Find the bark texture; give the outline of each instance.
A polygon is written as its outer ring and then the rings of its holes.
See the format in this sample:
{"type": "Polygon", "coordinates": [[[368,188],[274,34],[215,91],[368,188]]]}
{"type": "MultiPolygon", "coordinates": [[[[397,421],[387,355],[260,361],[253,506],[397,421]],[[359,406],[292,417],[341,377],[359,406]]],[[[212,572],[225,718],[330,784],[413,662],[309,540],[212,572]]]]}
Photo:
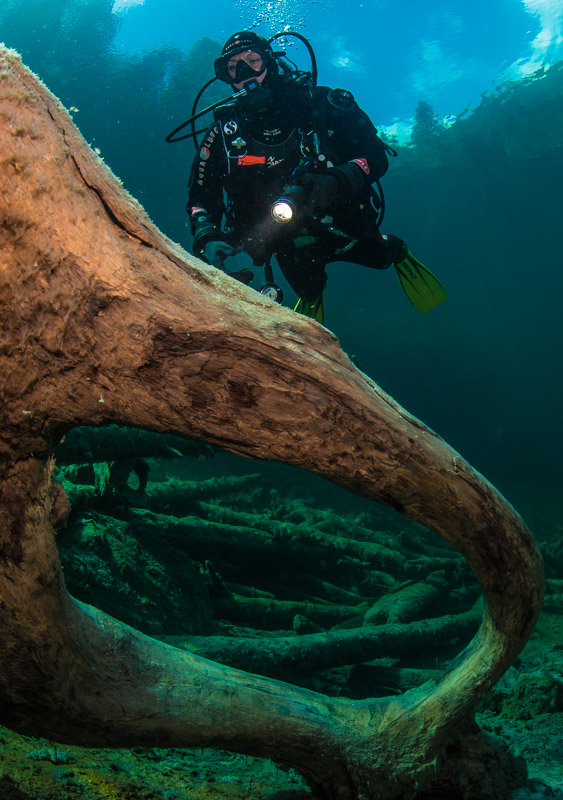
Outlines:
{"type": "Polygon", "coordinates": [[[527,640],[540,608],[543,581],[540,556],[522,521],[504,499],[451,448],[354,368],[329,332],[195,260],[161,234],[82,139],[65,110],[9,50],[0,50],[0,374],[1,378],[0,445],[0,722],[19,731],[87,745],[213,746],[269,757],[299,769],[321,797],[334,799],[409,797],[439,774],[448,737],[479,698],[509,666],[527,640]],[[483,588],[487,605],[479,632],[451,669],[438,680],[394,698],[352,701],[330,698],[284,683],[231,669],[156,641],[69,597],[62,577],[50,519],[56,502],[51,479],[51,453],[65,432],[76,425],[102,426],[113,423],[184,436],[255,458],[283,461],[319,473],[359,494],[390,505],[446,538],[465,556],[483,588]]]}

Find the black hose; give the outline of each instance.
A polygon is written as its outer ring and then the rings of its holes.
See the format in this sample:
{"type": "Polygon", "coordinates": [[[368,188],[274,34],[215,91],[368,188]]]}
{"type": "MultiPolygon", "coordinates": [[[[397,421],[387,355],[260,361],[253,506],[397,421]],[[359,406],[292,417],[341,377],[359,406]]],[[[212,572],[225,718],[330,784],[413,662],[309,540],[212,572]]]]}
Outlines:
{"type": "Polygon", "coordinates": [[[265,264],[265,281],[268,283],[274,283],[273,269],[271,263],[269,262],[265,264]]]}
{"type": "Polygon", "coordinates": [[[274,35],[267,41],[270,43],[279,38],[282,38],[286,36],[291,36],[300,40],[307,48],[311,61],[311,73],[314,87],[317,87],[318,71],[316,57],[312,47],[308,40],[304,36],[299,33],[291,31],[285,31],[274,35]]]}
{"type": "Polygon", "coordinates": [[[196,131],[194,122],[207,113],[213,110],[226,100],[222,100],[196,114],[197,105],[201,97],[206,90],[217,78],[213,77],[200,89],[196,97],[192,106],[192,115],[185,121],[166,136],[166,143],[173,143],[181,141],[185,139],[193,138],[195,143],[196,150],[199,149],[196,136],[205,131],[206,128],[196,131]],[[175,135],[189,125],[193,128],[191,133],[178,137],[175,135]]]}
{"type": "Polygon", "coordinates": [[[386,209],[385,204],[385,197],[382,186],[379,179],[376,179],[375,182],[377,186],[380,202],[380,206],[378,216],[376,222],[378,229],[382,224],[386,209]]]}

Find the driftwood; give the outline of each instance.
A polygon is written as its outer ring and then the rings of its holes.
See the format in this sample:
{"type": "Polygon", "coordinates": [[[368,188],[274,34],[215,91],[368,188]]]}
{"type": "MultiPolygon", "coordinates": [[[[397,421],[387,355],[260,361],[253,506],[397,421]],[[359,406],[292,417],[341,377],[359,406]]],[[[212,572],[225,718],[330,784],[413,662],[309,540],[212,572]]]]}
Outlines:
{"type": "MultiPolygon", "coordinates": [[[[521,651],[536,620],[542,596],[542,568],[538,551],[517,513],[461,457],[354,368],[325,328],[276,305],[190,257],[160,234],[80,137],[66,112],[11,51],[0,54],[0,298],[1,318],[0,517],[0,722],[19,731],[87,745],[215,746],[271,758],[300,770],[321,798],[411,797],[419,787],[446,780],[447,746],[469,711],[521,651]],[[68,595],[61,574],[51,520],[56,501],[50,457],[56,444],[73,426],[116,423],[184,436],[256,458],[284,461],[320,474],[368,498],[388,504],[443,536],[465,556],[484,590],[486,605],[482,624],[473,641],[440,679],[398,697],[350,701],[327,697],[288,684],[227,668],[144,636],[68,595]]],[[[467,786],[461,765],[485,739],[475,730],[456,747],[459,783],[467,786]]],[[[498,796],[503,776],[498,758],[487,776],[498,796]]]]}

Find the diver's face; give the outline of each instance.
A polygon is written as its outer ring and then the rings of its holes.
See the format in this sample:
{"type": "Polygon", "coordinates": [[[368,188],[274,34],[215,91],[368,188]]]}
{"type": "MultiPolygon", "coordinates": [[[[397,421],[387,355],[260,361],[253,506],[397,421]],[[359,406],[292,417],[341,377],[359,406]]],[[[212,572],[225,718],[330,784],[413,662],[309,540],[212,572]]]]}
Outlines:
{"type": "Polygon", "coordinates": [[[267,70],[263,68],[263,59],[256,51],[248,50],[234,55],[230,58],[227,64],[228,74],[234,82],[236,75],[238,61],[244,61],[256,74],[249,77],[239,83],[233,83],[234,87],[239,90],[250,80],[256,80],[260,83],[264,80],[267,70]]]}

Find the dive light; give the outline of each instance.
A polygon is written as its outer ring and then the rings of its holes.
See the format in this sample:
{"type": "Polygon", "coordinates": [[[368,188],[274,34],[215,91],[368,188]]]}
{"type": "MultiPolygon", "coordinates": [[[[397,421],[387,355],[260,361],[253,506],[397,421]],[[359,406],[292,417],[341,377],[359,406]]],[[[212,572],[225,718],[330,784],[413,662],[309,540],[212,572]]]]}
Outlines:
{"type": "Polygon", "coordinates": [[[293,185],[289,189],[283,196],[274,201],[271,207],[271,216],[277,223],[284,224],[291,222],[302,207],[304,203],[306,190],[303,186],[293,185]]]}

